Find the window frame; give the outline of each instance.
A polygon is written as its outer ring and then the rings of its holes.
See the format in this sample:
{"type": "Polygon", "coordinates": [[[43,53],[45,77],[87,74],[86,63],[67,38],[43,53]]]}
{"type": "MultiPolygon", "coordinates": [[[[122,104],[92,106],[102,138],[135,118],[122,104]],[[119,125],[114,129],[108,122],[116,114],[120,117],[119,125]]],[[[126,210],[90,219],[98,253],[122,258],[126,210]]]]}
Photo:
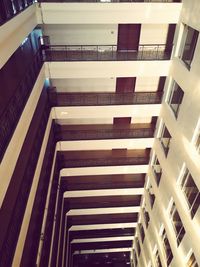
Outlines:
{"type": "Polygon", "coordinates": [[[181,47],[180,45],[178,56],[182,61],[185,65],[188,70],[192,69],[191,68],[191,65],[193,60],[196,48],[197,42],[198,42],[199,34],[198,30],[195,29],[189,26],[190,25],[183,24],[184,26],[183,32],[181,40],[181,47]],[[188,50],[185,49],[188,43],[186,43],[190,29],[191,29],[195,32],[194,33],[192,37],[192,41],[190,45],[192,45],[190,55],[189,64],[186,60],[186,58],[184,61],[184,52],[188,50]],[[193,39],[194,37],[194,41],[193,39]]]}
{"type": "Polygon", "coordinates": [[[180,216],[174,201],[172,199],[171,202],[169,212],[169,216],[171,221],[172,227],[173,227],[177,242],[177,245],[178,247],[181,242],[186,232],[180,216]],[[174,216],[176,212],[179,218],[179,221],[174,221],[174,216]],[[176,226],[176,222],[178,222],[178,224],[181,224],[180,230],[178,232],[176,226]]]}
{"type": "Polygon", "coordinates": [[[198,205],[198,207],[193,210],[194,207],[196,203],[200,197],[200,191],[193,178],[188,168],[186,166],[183,173],[183,174],[180,180],[180,188],[184,196],[185,201],[187,205],[188,210],[191,216],[192,219],[195,215],[200,206],[200,202],[198,205]],[[189,200],[190,195],[190,193],[188,197],[186,189],[189,187],[185,185],[188,183],[189,179],[191,179],[191,181],[195,186],[197,190],[197,193],[192,203],[192,205],[189,200]]]}
{"type": "Polygon", "coordinates": [[[170,108],[172,111],[176,119],[178,118],[178,116],[182,102],[183,102],[184,92],[177,82],[174,80],[173,80],[170,91],[169,96],[167,102],[170,107],[170,108]],[[174,109],[172,101],[174,96],[175,91],[177,90],[180,89],[183,93],[183,95],[181,96],[181,100],[178,104],[177,102],[177,107],[178,108],[174,109]]]}
{"type": "Polygon", "coordinates": [[[196,258],[193,251],[191,250],[189,253],[188,257],[187,258],[186,267],[199,267],[198,263],[197,262],[196,258]],[[192,259],[193,257],[194,261],[192,261],[191,261],[192,259]],[[190,260],[191,262],[190,264],[190,260]]]}
{"type": "Polygon", "coordinates": [[[165,260],[167,264],[167,266],[169,266],[173,258],[173,254],[172,251],[167,235],[166,231],[164,227],[162,227],[161,234],[161,238],[164,250],[165,258],[165,260]],[[168,246],[170,251],[169,256],[168,253],[168,249],[167,251],[168,246]],[[167,240],[167,243],[169,244],[166,244],[165,240],[167,240]]]}
{"type": "Polygon", "coordinates": [[[152,166],[153,174],[154,172],[155,179],[157,186],[159,186],[162,174],[162,169],[159,161],[157,155],[155,155],[151,166],[152,166]],[[154,165],[155,167],[155,165],[158,166],[156,165],[160,166],[160,172],[156,172],[154,165]],[[155,163],[159,162],[158,163],[158,164],[155,163]]]}

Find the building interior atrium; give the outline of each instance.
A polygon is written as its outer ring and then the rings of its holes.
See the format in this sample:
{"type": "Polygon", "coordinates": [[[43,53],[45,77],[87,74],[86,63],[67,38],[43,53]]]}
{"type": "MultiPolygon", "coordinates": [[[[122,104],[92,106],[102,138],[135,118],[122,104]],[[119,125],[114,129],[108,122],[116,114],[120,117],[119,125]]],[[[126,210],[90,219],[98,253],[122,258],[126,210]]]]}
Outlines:
{"type": "Polygon", "coordinates": [[[169,267],[200,267],[200,71],[200,0],[62,0],[0,0],[0,221],[0,267],[169,267]]]}

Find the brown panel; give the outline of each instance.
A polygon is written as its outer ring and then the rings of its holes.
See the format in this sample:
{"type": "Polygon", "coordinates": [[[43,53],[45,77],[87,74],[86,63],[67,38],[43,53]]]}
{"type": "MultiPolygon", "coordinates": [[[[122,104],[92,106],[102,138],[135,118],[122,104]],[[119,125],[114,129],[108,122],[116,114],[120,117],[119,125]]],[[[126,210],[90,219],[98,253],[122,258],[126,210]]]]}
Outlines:
{"type": "Polygon", "coordinates": [[[174,37],[176,26],[176,24],[169,24],[167,36],[166,45],[166,51],[171,51],[172,49],[174,37]]]}
{"type": "Polygon", "coordinates": [[[166,77],[160,77],[157,91],[163,91],[164,90],[165,80],[166,82],[166,77]]]}
{"type": "MultiPolygon", "coordinates": [[[[63,156],[66,160],[74,159],[78,160],[79,159],[88,159],[93,158],[91,159],[98,158],[109,158],[124,157],[124,154],[121,156],[122,155],[118,154],[119,150],[117,149],[115,150],[88,150],[66,151],[62,151],[58,152],[58,154],[63,156]],[[116,151],[116,153],[114,152],[112,151],[116,151]]],[[[149,155],[150,149],[128,149],[127,151],[126,149],[126,154],[125,156],[128,158],[137,157],[135,158],[145,157],[149,157],[149,155]]]]}
{"type": "Polygon", "coordinates": [[[141,24],[119,24],[118,27],[118,37],[117,50],[138,50],[140,36],[141,24]]]}
{"type": "Polygon", "coordinates": [[[114,125],[124,125],[129,126],[131,122],[131,117],[118,117],[120,118],[115,117],[114,119],[113,117],[113,121],[114,125]]]}
{"type": "Polygon", "coordinates": [[[136,77],[125,77],[121,78],[117,78],[116,83],[116,92],[119,93],[134,92],[135,90],[136,77]]]}
{"type": "Polygon", "coordinates": [[[112,189],[121,188],[135,188],[142,187],[144,186],[145,178],[145,174],[126,174],[122,175],[108,175],[84,176],[66,177],[62,177],[61,182],[61,187],[63,191],[70,190],[68,191],[75,190],[80,190],[101,189],[109,189],[114,188],[112,189]]]}

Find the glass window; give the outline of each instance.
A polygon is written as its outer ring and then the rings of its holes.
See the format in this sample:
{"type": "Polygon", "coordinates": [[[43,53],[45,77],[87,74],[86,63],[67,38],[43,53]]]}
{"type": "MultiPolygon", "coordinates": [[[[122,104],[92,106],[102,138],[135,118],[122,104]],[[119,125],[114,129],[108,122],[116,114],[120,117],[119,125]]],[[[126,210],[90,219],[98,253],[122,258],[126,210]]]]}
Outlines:
{"type": "Polygon", "coordinates": [[[138,256],[139,258],[141,250],[139,240],[137,236],[135,238],[135,247],[137,251],[138,256]]]}
{"type": "Polygon", "coordinates": [[[179,245],[181,241],[182,240],[185,233],[185,230],[180,217],[175,205],[175,204],[173,201],[170,211],[170,216],[171,220],[175,233],[177,240],[177,244],[179,245]]]}
{"type": "Polygon", "coordinates": [[[150,219],[149,214],[146,210],[147,209],[143,208],[143,215],[146,227],[147,229],[149,224],[150,219]]]}
{"type": "Polygon", "coordinates": [[[149,196],[149,200],[151,208],[152,210],[155,200],[155,193],[154,195],[153,191],[151,184],[147,190],[148,196],[149,196]]]}
{"type": "Polygon", "coordinates": [[[199,267],[199,265],[197,263],[194,253],[192,253],[187,263],[187,267],[199,267]]]}
{"type": "Polygon", "coordinates": [[[178,84],[174,81],[172,87],[170,95],[168,102],[168,103],[170,106],[176,118],[178,117],[179,110],[183,99],[184,93],[183,91],[178,84]]]}
{"type": "Polygon", "coordinates": [[[200,152],[200,131],[197,137],[195,145],[198,152],[199,154],[200,152]]]}
{"type": "Polygon", "coordinates": [[[162,266],[159,254],[158,250],[157,248],[155,255],[155,267],[162,267],[162,266]]]}
{"type": "Polygon", "coordinates": [[[161,167],[158,159],[156,155],[155,157],[152,165],[152,168],[154,173],[157,186],[159,186],[160,181],[162,173],[162,169],[161,167]]]}
{"type": "Polygon", "coordinates": [[[161,237],[162,239],[164,249],[165,253],[165,257],[167,264],[168,267],[171,262],[173,258],[173,256],[169,242],[167,236],[165,229],[163,229],[161,237]]]}
{"type": "Polygon", "coordinates": [[[180,57],[186,65],[189,69],[190,68],[193,58],[197,42],[199,34],[200,33],[196,30],[186,25],[185,26],[184,31],[182,39],[182,47],[180,53],[180,57]]]}
{"type": "Polygon", "coordinates": [[[143,225],[140,223],[138,223],[139,230],[142,242],[143,243],[145,236],[143,225]]]}
{"type": "Polygon", "coordinates": [[[165,154],[167,156],[169,150],[171,138],[171,136],[168,130],[165,125],[164,123],[163,128],[161,134],[160,140],[165,154]]]}
{"type": "Polygon", "coordinates": [[[199,207],[200,203],[200,197],[199,190],[190,173],[188,169],[186,169],[183,176],[181,183],[181,188],[185,196],[188,206],[189,209],[192,217],[194,216],[199,207]]]}

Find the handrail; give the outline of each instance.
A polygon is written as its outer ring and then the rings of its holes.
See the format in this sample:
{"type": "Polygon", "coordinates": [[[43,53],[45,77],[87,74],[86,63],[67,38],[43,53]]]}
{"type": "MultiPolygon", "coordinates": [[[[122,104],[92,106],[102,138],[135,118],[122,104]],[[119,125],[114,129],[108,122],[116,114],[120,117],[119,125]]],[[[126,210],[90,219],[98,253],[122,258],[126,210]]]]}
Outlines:
{"type": "Polygon", "coordinates": [[[113,61],[136,60],[169,60],[171,56],[171,52],[174,45],[158,44],[148,44],[146,45],[139,45],[137,50],[129,50],[125,49],[121,50],[118,50],[117,45],[43,45],[42,50],[43,48],[43,53],[44,61],[113,61]]]}
{"type": "Polygon", "coordinates": [[[147,104],[160,104],[162,99],[163,94],[164,93],[160,91],[158,92],[143,92],[125,93],[127,94],[121,93],[60,93],[55,91],[51,92],[50,90],[50,101],[53,106],[92,106],[96,105],[100,106],[105,105],[116,105],[147,104]]]}

